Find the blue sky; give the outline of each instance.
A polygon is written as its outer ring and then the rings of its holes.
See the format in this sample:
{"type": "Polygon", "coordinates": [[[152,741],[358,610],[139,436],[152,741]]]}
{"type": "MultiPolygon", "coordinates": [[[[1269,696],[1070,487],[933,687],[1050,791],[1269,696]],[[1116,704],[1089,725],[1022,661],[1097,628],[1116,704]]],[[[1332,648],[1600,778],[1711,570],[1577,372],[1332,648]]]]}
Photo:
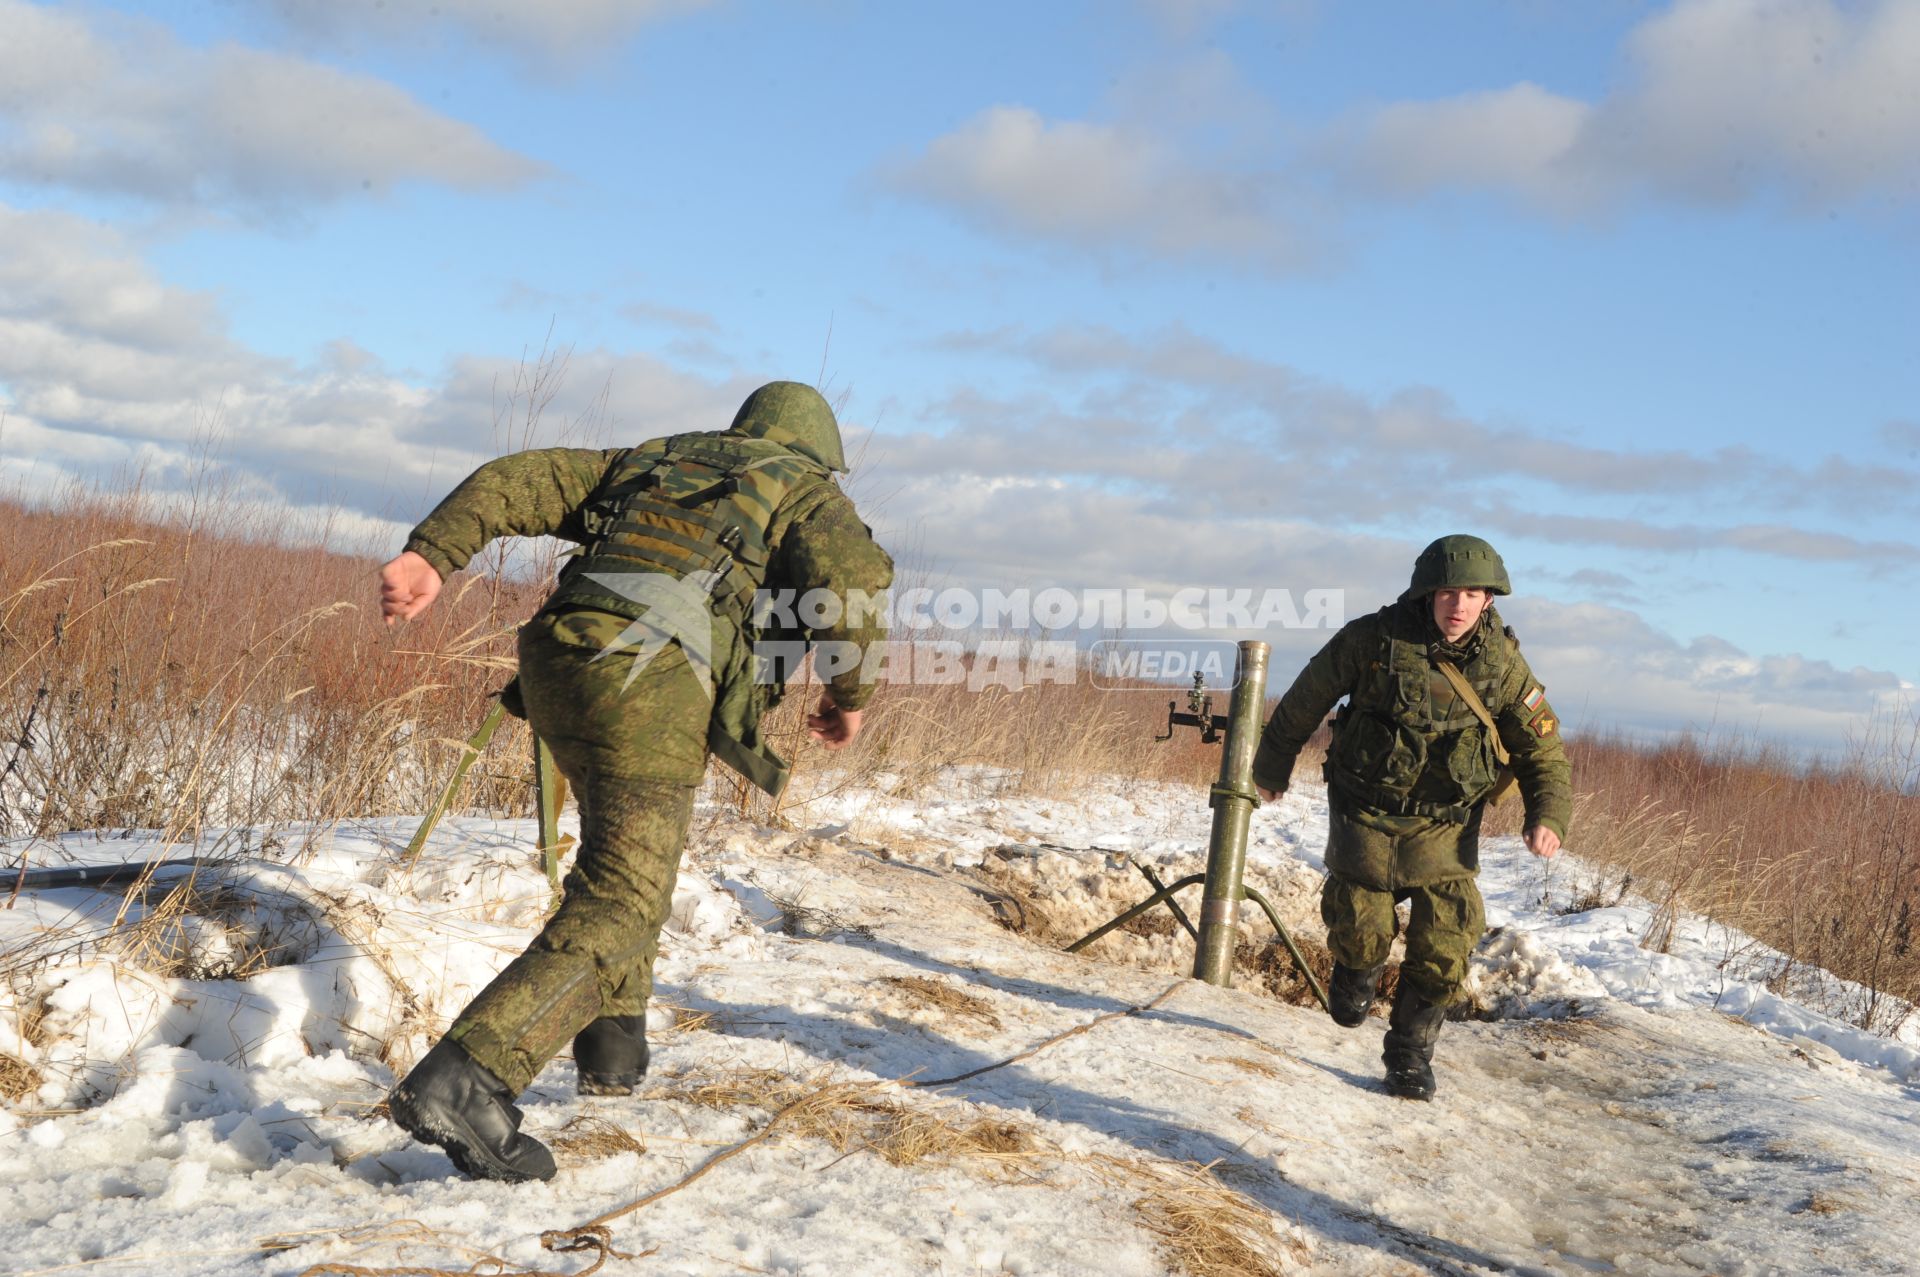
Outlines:
{"type": "MultiPolygon", "coordinates": [[[[1911,699],[1920,553],[1920,5],[1812,0],[1356,5],[1293,0],[1129,0],[1041,5],[674,0],[474,0],[64,6],[0,2],[0,474],[30,491],[140,465],[158,490],[186,483],[205,435],[252,499],[304,509],[337,502],[388,544],[468,467],[521,440],[494,422],[521,358],[550,340],[570,361],[534,440],[609,444],[722,424],[746,389],[774,377],[824,381],[864,454],[853,488],[920,574],[1003,585],[1346,587],[1353,613],[1391,598],[1420,544],[1449,530],[1480,531],[1506,552],[1519,592],[1505,610],[1571,726],[1653,732],[1709,724],[1829,746],[1911,699]]],[[[1275,634],[1277,671],[1295,666],[1323,635],[1275,634]]]]}

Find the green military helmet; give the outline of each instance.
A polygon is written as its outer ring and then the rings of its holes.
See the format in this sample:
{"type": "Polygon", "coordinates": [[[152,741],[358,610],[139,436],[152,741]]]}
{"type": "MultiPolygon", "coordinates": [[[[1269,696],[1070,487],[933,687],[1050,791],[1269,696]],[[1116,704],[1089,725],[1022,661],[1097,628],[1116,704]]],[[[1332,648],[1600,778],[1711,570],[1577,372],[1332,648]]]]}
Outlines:
{"type": "Polygon", "coordinates": [[[1417,558],[1408,589],[1401,596],[1402,600],[1424,597],[1444,588],[1484,588],[1496,595],[1511,594],[1510,580],[1501,556],[1487,541],[1471,535],[1454,534],[1439,538],[1426,547],[1417,558]]]}
{"type": "Polygon", "coordinates": [[[788,381],[775,381],[758,388],[745,400],[729,428],[731,433],[767,439],[781,444],[838,472],[847,470],[839,428],[829,403],[811,386],[788,381]]]}

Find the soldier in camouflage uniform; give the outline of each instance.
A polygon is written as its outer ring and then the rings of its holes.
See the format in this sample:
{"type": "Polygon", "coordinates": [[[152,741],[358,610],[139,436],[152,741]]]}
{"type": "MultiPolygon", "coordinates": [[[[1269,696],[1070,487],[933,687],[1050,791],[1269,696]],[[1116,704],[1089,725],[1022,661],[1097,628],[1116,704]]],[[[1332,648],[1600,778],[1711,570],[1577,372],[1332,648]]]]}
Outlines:
{"type": "Polygon", "coordinates": [[[1364,1023],[1372,1005],[1396,926],[1396,902],[1410,901],[1411,921],[1383,1053],[1391,1094],[1429,1100],[1436,1089],[1430,1061],[1447,1006],[1460,997],[1471,953],[1485,928],[1483,906],[1475,881],[1482,810],[1510,774],[1525,802],[1525,844],[1536,857],[1556,855],[1571,815],[1570,774],[1555,713],[1490,598],[1511,593],[1506,567],[1493,547],[1477,537],[1454,535],[1436,540],[1418,557],[1409,587],[1396,603],[1347,624],[1303,669],[1268,722],[1252,767],[1256,785],[1268,800],[1287,790],[1298,753],[1334,705],[1345,696],[1325,762],[1331,820],[1322,911],[1335,964],[1330,999],[1332,1016],[1346,1028],[1364,1023]]]}
{"type": "MultiPolygon", "coordinates": [[[[780,692],[781,679],[754,667],[756,590],[831,591],[840,602],[887,588],[893,567],[832,477],[846,468],[838,426],[826,401],[809,386],[776,381],[751,394],[727,431],[662,438],[628,450],[541,449],[510,455],[480,467],[413,530],[405,551],[383,569],[382,605],[389,622],[415,617],[431,603],[445,577],[461,569],[494,537],[553,535],[581,544],[540,613],[520,630],[517,699],[577,796],[582,837],[560,907],[531,945],[480,994],[390,1097],[394,1119],[421,1140],[441,1145],[467,1174],[512,1181],[551,1178],[555,1165],[546,1147],[522,1133],[513,1100],[571,1037],[583,1093],[629,1094],[647,1067],[644,1019],[660,929],[667,914],[696,790],[711,752],[769,793],[785,784],[786,766],[760,736],[760,717],[780,692]]],[[[856,665],[832,678],[809,729],[831,749],[852,741],[872,692],[856,665]]],[[[852,608],[818,630],[772,637],[865,645],[885,638],[875,609],[852,608]]]]}

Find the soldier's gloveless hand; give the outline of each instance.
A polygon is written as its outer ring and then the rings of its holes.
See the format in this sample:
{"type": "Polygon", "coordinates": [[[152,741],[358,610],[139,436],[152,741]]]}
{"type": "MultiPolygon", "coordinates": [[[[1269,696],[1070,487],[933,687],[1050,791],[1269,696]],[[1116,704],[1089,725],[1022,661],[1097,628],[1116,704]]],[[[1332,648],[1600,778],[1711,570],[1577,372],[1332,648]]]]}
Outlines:
{"type": "Polygon", "coordinates": [[[1280,796],[1279,791],[1262,786],[1256,785],[1260,798],[1264,802],[1273,802],[1280,796]]]}
{"type": "Polygon", "coordinates": [[[1524,840],[1528,849],[1534,856],[1544,859],[1552,859],[1562,847],[1560,837],[1553,830],[1542,825],[1533,825],[1524,830],[1524,840]]]}
{"type": "Polygon", "coordinates": [[[396,621],[413,619],[425,611],[437,597],[442,587],[442,579],[437,569],[423,556],[413,551],[405,551],[384,565],[381,571],[381,611],[386,624],[391,627],[396,621]]]}
{"type": "Polygon", "coordinates": [[[852,742],[860,730],[862,711],[841,709],[829,695],[823,695],[817,712],[807,717],[809,736],[821,742],[827,750],[837,750],[852,742]]]}

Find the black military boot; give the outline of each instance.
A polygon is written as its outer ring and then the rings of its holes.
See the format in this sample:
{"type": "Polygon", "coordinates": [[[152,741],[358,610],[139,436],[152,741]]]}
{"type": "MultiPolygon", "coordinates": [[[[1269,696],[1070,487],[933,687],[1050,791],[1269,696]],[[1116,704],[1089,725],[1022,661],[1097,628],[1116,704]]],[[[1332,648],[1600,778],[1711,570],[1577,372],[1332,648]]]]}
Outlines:
{"type": "Polygon", "coordinates": [[[1337,1024],[1348,1028],[1360,1026],[1367,1018],[1374,1001],[1379,981],[1385,970],[1385,963],[1366,969],[1349,968],[1335,962],[1328,994],[1330,1014],[1337,1024]]]}
{"type": "Polygon", "coordinates": [[[573,1045],[580,1094],[614,1096],[631,1095],[648,1069],[649,1054],[645,1033],[645,1015],[603,1016],[593,1021],[575,1037],[573,1045]]]}
{"type": "Polygon", "coordinates": [[[1425,1101],[1431,1099],[1437,1087],[1431,1063],[1436,1042],[1445,1019],[1446,1007],[1426,1001],[1403,979],[1397,989],[1383,1045],[1383,1058],[1386,1068],[1386,1085],[1390,1094],[1402,1098],[1425,1101]]]}
{"type": "Polygon", "coordinates": [[[458,1168],[468,1176],[514,1182],[552,1179],[556,1169],[552,1154],[541,1142],[519,1132],[522,1116],[506,1086],[450,1038],[441,1039],[389,1096],[389,1109],[394,1121],[418,1140],[442,1147],[458,1168]]]}

